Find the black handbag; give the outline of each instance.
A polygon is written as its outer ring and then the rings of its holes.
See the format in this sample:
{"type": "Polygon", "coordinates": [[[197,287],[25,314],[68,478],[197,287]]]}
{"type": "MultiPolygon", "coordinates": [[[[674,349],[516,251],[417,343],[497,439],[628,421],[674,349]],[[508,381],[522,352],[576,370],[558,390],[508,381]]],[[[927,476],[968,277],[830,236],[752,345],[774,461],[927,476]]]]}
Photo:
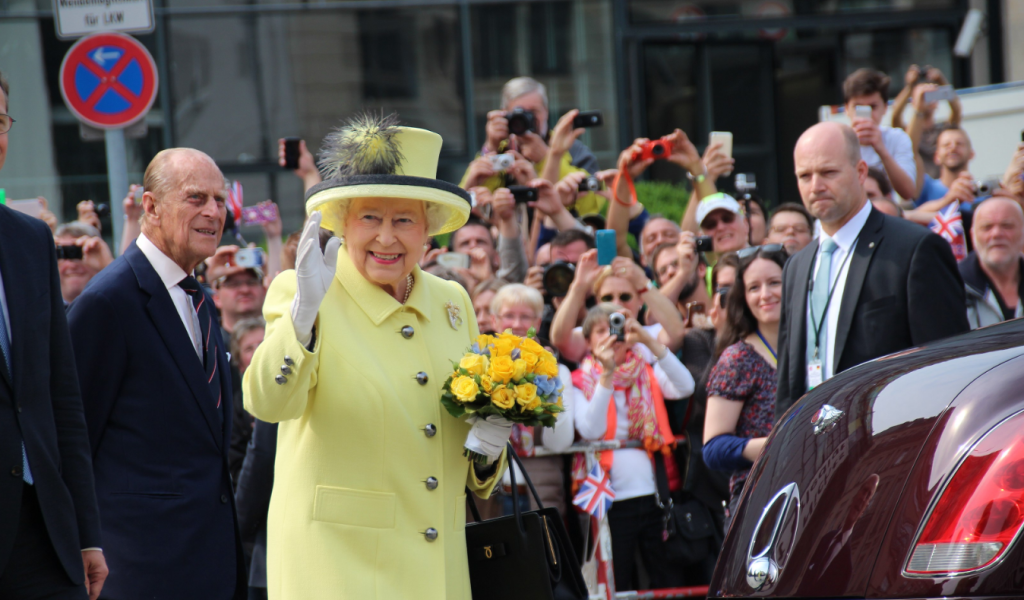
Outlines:
{"type": "Polygon", "coordinates": [[[655,466],[657,485],[657,502],[663,513],[663,539],[665,543],[665,553],[668,563],[677,567],[691,566],[702,562],[717,552],[720,542],[711,511],[695,497],[690,497],[676,504],[671,494],[663,456],[659,453],[655,453],[655,466]]]}
{"type": "Polygon", "coordinates": [[[588,594],[579,564],[569,543],[566,531],[557,510],[551,507],[545,508],[518,456],[509,444],[507,448],[508,456],[518,465],[540,510],[521,512],[515,470],[509,465],[514,515],[481,521],[471,493],[467,490],[468,503],[476,522],[468,524],[465,529],[472,597],[490,600],[587,600],[588,594]]]}

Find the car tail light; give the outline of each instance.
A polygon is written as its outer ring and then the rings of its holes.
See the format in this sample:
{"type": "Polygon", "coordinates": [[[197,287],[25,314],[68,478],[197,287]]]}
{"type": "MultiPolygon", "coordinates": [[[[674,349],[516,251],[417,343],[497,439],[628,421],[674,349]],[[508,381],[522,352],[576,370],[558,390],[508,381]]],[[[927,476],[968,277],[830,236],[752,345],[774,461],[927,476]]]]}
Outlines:
{"type": "Polygon", "coordinates": [[[906,574],[931,576],[963,574],[981,569],[998,561],[1019,534],[1024,523],[1024,411],[1008,418],[988,432],[971,450],[958,467],[933,506],[919,535],[906,568],[906,574]]]}

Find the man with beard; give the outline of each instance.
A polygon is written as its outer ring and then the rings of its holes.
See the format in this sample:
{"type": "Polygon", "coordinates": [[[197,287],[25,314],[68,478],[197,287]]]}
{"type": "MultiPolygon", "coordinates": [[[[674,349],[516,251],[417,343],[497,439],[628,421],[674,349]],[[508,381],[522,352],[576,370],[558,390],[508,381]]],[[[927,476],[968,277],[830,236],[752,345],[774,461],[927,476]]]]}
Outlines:
{"type": "Polygon", "coordinates": [[[660,293],[676,304],[686,319],[684,307],[691,302],[703,303],[706,307],[710,301],[705,286],[700,285],[708,268],[705,262],[701,260],[697,252],[695,236],[690,232],[682,232],[678,243],[663,243],[654,248],[650,258],[650,262],[660,293]]]}
{"type": "Polygon", "coordinates": [[[1024,212],[1019,204],[1010,198],[994,197],[979,204],[975,210],[971,234],[975,249],[958,266],[964,280],[967,297],[967,316],[972,329],[1024,316],[1020,299],[1024,294],[1024,283],[1021,276],[1024,259],[1021,254],[1024,249],[1024,212]]]}
{"type": "Polygon", "coordinates": [[[951,126],[940,133],[936,143],[935,162],[940,168],[940,177],[936,180],[926,174],[920,195],[915,202],[916,207],[933,200],[942,200],[942,207],[957,199],[964,204],[969,204],[974,201],[973,177],[968,171],[968,165],[975,155],[970,139],[964,130],[951,126]]]}
{"type": "Polygon", "coordinates": [[[949,244],[943,238],[920,226],[880,213],[867,201],[864,185],[869,166],[861,158],[858,137],[850,126],[825,121],[810,128],[799,138],[794,151],[795,169],[801,196],[808,211],[821,222],[822,230],[818,243],[810,244],[786,263],[783,276],[783,308],[779,330],[778,388],[776,410],[777,419],[806,392],[836,374],[872,359],[968,330],[963,283],[949,244]]]}

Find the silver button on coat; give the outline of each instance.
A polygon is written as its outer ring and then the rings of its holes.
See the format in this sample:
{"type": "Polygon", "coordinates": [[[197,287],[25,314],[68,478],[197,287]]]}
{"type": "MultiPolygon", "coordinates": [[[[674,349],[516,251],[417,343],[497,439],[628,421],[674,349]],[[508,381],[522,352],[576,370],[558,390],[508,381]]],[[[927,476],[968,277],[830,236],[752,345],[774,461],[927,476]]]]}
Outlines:
{"type": "Polygon", "coordinates": [[[438,531],[434,528],[428,528],[424,533],[426,540],[432,542],[436,540],[438,536],[438,531]]]}

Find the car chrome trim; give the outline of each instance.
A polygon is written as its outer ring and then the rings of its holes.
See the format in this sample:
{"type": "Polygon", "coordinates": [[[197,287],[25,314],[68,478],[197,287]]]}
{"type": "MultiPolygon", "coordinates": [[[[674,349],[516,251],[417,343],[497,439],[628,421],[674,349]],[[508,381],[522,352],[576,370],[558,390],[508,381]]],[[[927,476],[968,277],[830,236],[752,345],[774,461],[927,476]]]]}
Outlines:
{"type": "Polygon", "coordinates": [[[791,482],[774,495],[765,506],[753,531],[747,553],[747,569],[746,578],[748,585],[756,591],[761,589],[766,585],[772,585],[777,579],[781,568],[773,555],[779,539],[781,530],[791,510],[795,510],[794,519],[795,527],[799,527],[800,500],[799,487],[795,482],[791,482]],[[766,519],[779,500],[783,503],[772,524],[771,536],[762,551],[754,555],[755,545],[762,527],[766,525],[766,519]]]}
{"type": "Polygon", "coordinates": [[[828,404],[823,404],[817,412],[812,417],[811,421],[814,427],[814,434],[819,435],[831,430],[840,419],[844,416],[844,412],[828,404]]]}
{"type": "Polygon", "coordinates": [[[1007,421],[1023,413],[1023,409],[1009,415],[994,425],[973,443],[963,451],[956,464],[946,475],[937,492],[931,500],[919,524],[901,571],[902,577],[918,579],[956,578],[970,576],[992,569],[1003,561],[1021,537],[1024,527],[1021,527],[995,560],[989,563],[970,570],[953,572],[919,573],[913,573],[908,571],[918,545],[918,541],[938,502],[945,492],[948,485],[965,460],[984,439],[1007,421]]]}

